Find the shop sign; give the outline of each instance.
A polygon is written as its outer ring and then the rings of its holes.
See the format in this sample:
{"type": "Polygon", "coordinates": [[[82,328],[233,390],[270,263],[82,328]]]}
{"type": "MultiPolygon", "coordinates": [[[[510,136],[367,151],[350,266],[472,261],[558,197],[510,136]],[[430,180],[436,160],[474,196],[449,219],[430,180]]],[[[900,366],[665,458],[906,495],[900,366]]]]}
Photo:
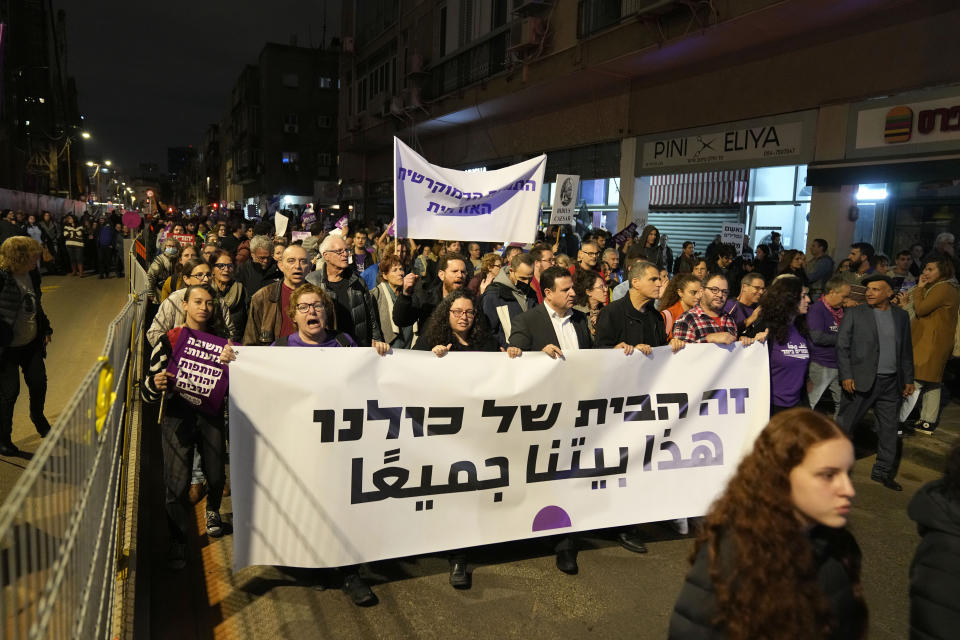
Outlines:
{"type": "Polygon", "coordinates": [[[804,153],[805,122],[801,119],[779,122],[754,121],[750,123],[738,123],[690,133],[685,132],[667,137],[657,137],[644,141],[642,149],[641,167],[645,171],[672,168],[680,170],[717,168],[717,165],[728,166],[736,164],[741,166],[786,165],[799,163],[804,153]]]}
{"type": "Polygon", "coordinates": [[[896,104],[860,110],[856,115],[856,150],[882,148],[883,150],[896,152],[897,147],[947,142],[960,143],[960,94],[933,100],[896,104]]]}

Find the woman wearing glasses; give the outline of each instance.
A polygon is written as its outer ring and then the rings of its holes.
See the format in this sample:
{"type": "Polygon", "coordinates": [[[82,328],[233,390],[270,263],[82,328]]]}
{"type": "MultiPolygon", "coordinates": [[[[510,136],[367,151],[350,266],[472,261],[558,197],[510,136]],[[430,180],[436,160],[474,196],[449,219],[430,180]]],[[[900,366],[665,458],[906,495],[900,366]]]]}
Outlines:
{"type": "Polygon", "coordinates": [[[601,310],[609,300],[608,288],[605,278],[598,272],[585,269],[577,269],[574,276],[574,289],[575,293],[574,308],[586,314],[588,318],[588,325],[593,338],[596,333],[596,322],[601,310]]]}
{"type": "MultiPolygon", "coordinates": [[[[193,258],[183,265],[183,280],[185,288],[174,291],[160,306],[154,319],[147,333],[147,339],[151,346],[155,346],[162,335],[175,327],[183,325],[185,321],[185,312],[183,308],[183,302],[187,287],[198,285],[210,285],[212,271],[208,263],[199,258],[193,258]]],[[[230,318],[229,312],[222,301],[215,301],[209,323],[216,328],[215,334],[227,336],[234,341],[239,341],[239,335],[230,318]]]]}
{"type": "Polygon", "coordinates": [[[242,336],[245,326],[248,313],[245,292],[242,284],[235,280],[236,268],[230,253],[222,249],[216,249],[208,258],[212,271],[211,285],[215,295],[215,299],[220,300],[225,307],[235,330],[242,336]]]}
{"type": "MultiPolygon", "coordinates": [[[[497,340],[490,332],[484,314],[478,312],[478,306],[473,295],[469,290],[459,289],[447,295],[430,315],[425,327],[413,349],[424,351],[431,351],[438,357],[443,357],[451,351],[463,351],[495,352],[500,350],[497,340]]],[[[466,589],[470,587],[471,578],[467,571],[467,554],[465,549],[449,553],[450,583],[455,589],[466,589]]]]}

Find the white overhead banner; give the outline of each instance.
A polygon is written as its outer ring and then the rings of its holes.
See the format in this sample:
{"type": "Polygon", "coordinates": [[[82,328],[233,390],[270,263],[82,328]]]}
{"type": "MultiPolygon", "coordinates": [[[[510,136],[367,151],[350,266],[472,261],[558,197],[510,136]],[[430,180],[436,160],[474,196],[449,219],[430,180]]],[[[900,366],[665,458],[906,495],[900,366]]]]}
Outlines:
{"type": "Polygon", "coordinates": [[[235,568],[253,565],[331,567],[535,537],[704,514],[769,418],[768,356],[764,344],[749,347],[697,344],[671,355],[669,348],[655,348],[652,357],[613,350],[574,351],[561,361],[533,352],[512,360],[502,353],[451,353],[441,359],[428,352],[400,351],[379,358],[372,349],[237,347],[238,359],[230,365],[230,439],[235,568]]]}
{"type": "Polygon", "coordinates": [[[397,236],[402,238],[467,239],[484,242],[509,242],[532,243],[535,239],[539,218],[539,204],[546,161],[545,154],[499,170],[480,172],[466,172],[433,165],[398,139],[394,137],[394,201],[397,236]]]}
{"type": "Polygon", "coordinates": [[[549,225],[573,224],[573,219],[576,213],[580,175],[573,175],[557,174],[556,183],[549,225]]]}

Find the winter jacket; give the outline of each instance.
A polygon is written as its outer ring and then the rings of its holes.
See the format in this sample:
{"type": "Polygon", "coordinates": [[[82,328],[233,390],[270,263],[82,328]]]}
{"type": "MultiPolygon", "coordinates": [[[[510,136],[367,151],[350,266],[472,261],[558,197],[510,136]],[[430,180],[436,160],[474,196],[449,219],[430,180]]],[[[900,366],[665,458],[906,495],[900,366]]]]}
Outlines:
{"type": "MultiPolygon", "coordinates": [[[[13,327],[22,305],[22,291],[11,272],[0,270],[0,356],[13,339],[13,327]]],[[[40,273],[36,268],[29,273],[37,304],[36,316],[37,336],[43,336],[52,335],[53,332],[48,318],[43,310],[41,299],[40,273]]]]}
{"type": "Polygon", "coordinates": [[[222,302],[226,309],[231,322],[238,335],[243,336],[248,315],[248,308],[246,304],[246,297],[242,284],[234,280],[226,290],[222,292],[215,285],[211,287],[215,293],[215,297],[222,302]]]}
{"type": "Polygon", "coordinates": [[[654,225],[646,225],[643,230],[638,241],[642,248],[643,259],[655,265],[661,270],[667,266],[664,263],[665,256],[660,247],[660,236],[659,232],[654,225]],[[647,238],[652,231],[658,231],[652,246],[646,247],[647,238]]]}
{"type": "Polygon", "coordinates": [[[282,281],[276,281],[260,289],[252,298],[243,334],[242,343],[246,345],[258,345],[265,346],[273,344],[281,336],[283,321],[281,302],[282,281]]]}
{"type": "Polygon", "coordinates": [[[913,306],[916,315],[911,324],[911,332],[914,355],[914,379],[929,382],[941,382],[946,364],[952,354],[960,304],[960,292],[954,282],[942,280],[921,289],[914,289],[913,306]]]}
{"type": "MultiPolygon", "coordinates": [[[[809,532],[809,539],[813,551],[818,583],[834,612],[834,631],[829,638],[839,640],[853,640],[865,636],[866,612],[853,596],[854,585],[847,567],[859,567],[861,554],[855,539],[847,530],[816,526],[809,532]]],[[[709,545],[703,544],[687,576],[671,615],[668,637],[672,640],[720,640],[726,637],[723,631],[711,622],[717,613],[716,595],[709,569],[709,545]]],[[[721,570],[729,571],[735,555],[734,541],[729,535],[720,540],[717,562],[721,570]]]]}
{"type": "Polygon", "coordinates": [[[411,295],[400,293],[394,306],[393,317],[394,323],[398,326],[409,326],[417,323],[422,329],[426,327],[426,323],[433,311],[442,302],[443,292],[442,283],[436,278],[431,279],[421,279],[415,286],[411,295]]]}
{"type": "MultiPolygon", "coordinates": [[[[345,332],[352,336],[359,346],[371,346],[372,340],[383,341],[377,305],[363,281],[352,268],[348,268],[342,275],[348,281],[346,286],[348,291],[349,309],[353,327],[334,327],[338,330],[345,332]]],[[[321,287],[330,294],[325,264],[321,264],[318,269],[307,276],[306,281],[321,287]]]]}
{"type": "Polygon", "coordinates": [[[699,261],[699,258],[694,255],[689,257],[684,254],[681,254],[674,263],[673,268],[673,275],[688,273],[691,273],[696,265],[699,261]]]}
{"type": "Polygon", "coordinates": [[[634,305],[629,294],[610,304],[601,310],[596,327],[596,347],[601,348],[611,348],[622,342],[632,345],[646,344],[652,347],[664,346],[667,342],[664,318],[655,308],[653,301],[649,301],[639,311],[634,305]]]}
{"type": "MultiPolygon", "coordinates": [[[[390,290],[390,286],[387,282],[382,282],[370,292],[377,305],[381,329],[385,342],[392,345],[400,333],[400,327],[393,322],[393,311],[395,304],[395,300],[394,296],[390,290]]],[[[412,328],[413,334],[413,339],[411,346],[416,344],[419,332],[419,325],[415,322],[412,328]]]]}
{"type": "MultiPolygon", "coordinates": [[[[168,331],[185,323],[186,317],[182,304],[186,291],[186,287],[171,293],[169,297],[161,304],[147,333],[147,339],[151,346],[155,346],[162,335],[168,331]]],[[[226,306],[220,300],[215,302],[212,315],[208,323],[213,331],[218,335],[226,336],[234,342],[240,342],[241,335],[233,324],[226,306]]]]}
{"type": "Polygon", "coordinates": [[[915,640],[944,640],[957,638],[960,631],[960,536],[960,500],[949,495],[945,488],[943,478],[925,485],[915,494],[908,507],[908,516],[917,523],[921,540],[916,550],[910,570],[910,639],[915,640]]]}
{"type": "Polygon", "coordinates": [[[507,270],[501,269],[486,290],[480,301],[480,306],[488,321],[492,332],[495,336],[500,346],[506,348],[511,331],[512,318],[521,313],[538,305],[536,295],[532,288],[526,287],[527,291],[523,291],[510,280],[507,270]]]}
{"type": "Polygon", "coordinates": [[[255,260],[250,259],[239,265],[235,278],[243,287],[246,298],[246,302],[248,309],[252,304],[252,298],[261,289],[269,284],[283,280],[283,276],[275,262],[271,260],[267,267],[263,268],[255,260]]]}
{"type": "MultiPolygon", "coordinates": [[[[161,290],[164,283],[170,276],[173,272],[173,260],[161,252],[156,257],[151,264],[147,272],[148,288],[154,300],[161,300],[161,290]]],[[[68,238],[68,247],[70,241],[68,238]]]]}

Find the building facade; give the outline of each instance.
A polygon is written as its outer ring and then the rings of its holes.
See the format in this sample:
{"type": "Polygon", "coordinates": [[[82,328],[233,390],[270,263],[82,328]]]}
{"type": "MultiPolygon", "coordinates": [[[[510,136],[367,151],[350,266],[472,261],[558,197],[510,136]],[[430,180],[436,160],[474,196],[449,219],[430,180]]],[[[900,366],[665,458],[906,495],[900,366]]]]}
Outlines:
{"type": "Polygon", "coordinates": [[[256,66],[247,66],[240,75],[232,91],[230,106],[219,125],[220,172],[221,198],[226,201],[257,207],[263,203],[285,198],[302,204],[313,199],[319,183],[323,188],[337,181],[337,116],[339,77],[339,51],[299,47],[268,43],[261,52],[256,66]]]}
{"type": "Polygon", "coordinates": [[[51,0],[0,0],[0,186],[21,191],[67,197],[77,197],[86,192],[83,143],[76,85],[67,72],[66,16],[64,11],[54,11],[51,0]]]}
{"type": "MultiPolygon", "coordinates": [[[[900,247],[910,235],[895,236],[897,209],[888,199],[905,194],[899,186],[884,192],[869,185],[884,182],[869,172],[839,174],[831,163],[862,164],[886,158],[889,147],[874,148],[875,156],[857,155],[850,124],[869,101],[902,93],[906,102],[952,95],[960,74],[952,61],[960,47],[951,35],[960,25],[960,8],[953,1],[873,0],[858,3],[821,0],[732,0],[720,4],[646,0],[495,0],[486,4],[467,0],[347,2],[342,3],[344,50],[340,107],[341,196],[360,218],[392,217],[392,137],[399,137],[435,164],[459,169],[496,168],[546,152],[548,182],[558,173],[579,174],[585,222],[614,230],[651,221],[669,228],[672,242],[693,235],[706,241],[729,219],[745,224],[754,244],[778,229],[791,246],[804,249],[810,237],[826,238],[839,257],[853,240],[867,238],[889,251],[900,247]]],[[[919,183],[906,189],[912,202],[922,194],[949,198],[953,188],[927,184],[960,177],[956,163],[931,174],[929,164],[888,183],[919,183]]],[[[949,156],[953,139],[941,146],[911,147],[911,154],[949,156]]],[[[930,245],[933,222],[916,226],[918,240],[930,245]]],[[[925,204],[924,221],[942,209],[925,204]]],[[[550,185],[544,188],[543,205],[550,207],[550,185]]]]}

